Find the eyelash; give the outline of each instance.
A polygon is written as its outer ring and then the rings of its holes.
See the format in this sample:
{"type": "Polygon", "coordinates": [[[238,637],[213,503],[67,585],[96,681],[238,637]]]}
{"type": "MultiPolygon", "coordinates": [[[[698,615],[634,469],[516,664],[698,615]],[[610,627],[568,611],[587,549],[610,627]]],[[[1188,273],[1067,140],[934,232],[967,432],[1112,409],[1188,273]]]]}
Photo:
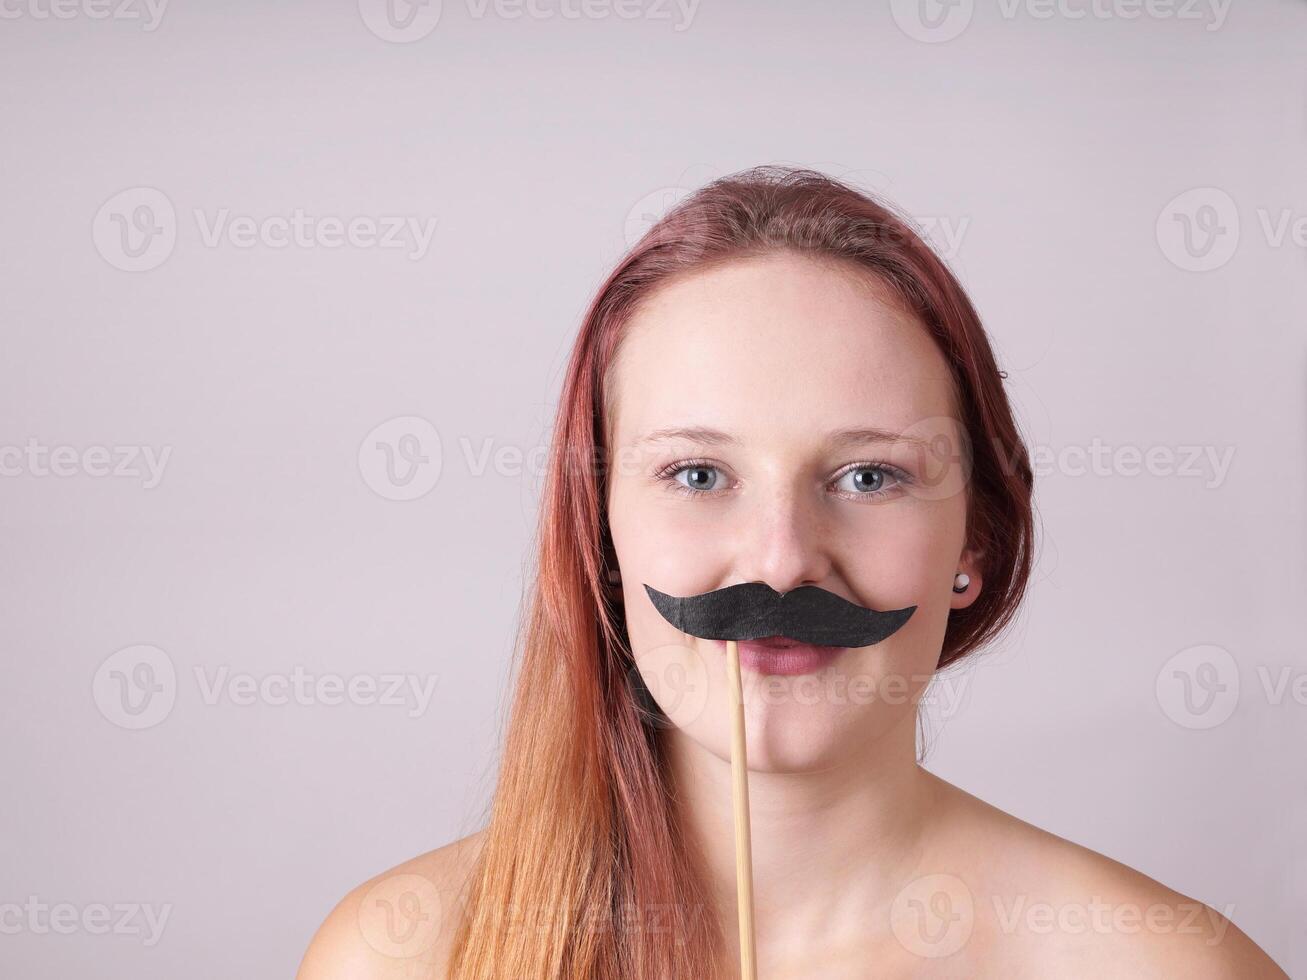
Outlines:
{"type": "MultiPolygon", "coordinates": [[[[657,472],[656,477],[661,481],[670,483],[673,491],[692,497],[714,496],[722,490],[701,490],[689,487],[677,480],[676,476],[682,471],[693,468],[706,468],[720,471],[719,467],[706,460],[692,459],[675,462],[657,472]]],[[[836,482],[851,472],[867,469],[880,470],[894,479],[897,485],[910,485],[913,481],[910,474],[898,467],[883,461],[863,461],[846,467],[833,478],[832,482],[836,482]]],[[[885,495],[889,491],[883,489],[858,493],[841,493],[840,496],[853,499],[876,499],[885,495]]]]}

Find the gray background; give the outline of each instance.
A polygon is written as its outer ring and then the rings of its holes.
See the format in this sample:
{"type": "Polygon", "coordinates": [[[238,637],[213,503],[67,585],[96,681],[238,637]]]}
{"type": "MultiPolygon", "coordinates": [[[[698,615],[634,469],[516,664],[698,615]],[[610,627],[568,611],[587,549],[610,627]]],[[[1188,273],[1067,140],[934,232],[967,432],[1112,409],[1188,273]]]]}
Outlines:
{"type": "Polygon", "coordinates": [[[160,16],[78,0],[51,18],[47,0],[7,0],[0,26],[0,225],[2,620],[0,904],[67,903],[75,922],[58,930],[13,909],[1,922],[0,971],[12,976],[289,977],[320,919],[347,889],[384,868],[478,828],[490,788],[545,445],[563,365],[586,301],[633,236],[683,190],[756,163],[803,163],[883,192],[934,232],[989,328],[1038,463],[1043,545],[1027,608],[1009,640],[940,685],[928,767],[1015,815],[1114,857],[1228,913],[1295,977],[1307,977],[1304,734],[1304,312],[1307,295],[1307,3],[1246,0],[1231,7],[1029,2],[928,8],[923,4],[601,3],[576,18],[557,0],[522,7],[468,0],[421,8],[409,29],[393,27],[374,3],[169,3],[160,16]],[[435,679],[431,700],[279,696],[295,672],[359,683],[435,679]],[[331,246],[331,221],[394,216],[436,224],[428,247],[331,246]],[[140,915],[104,935],[95,908],[168,907],[163,933],[153,943],[140,915]],[[281,248],[277,223],[301,210],[318,235],[281,248]],[[429,463],[388,472],[380,442],[429,463]],[[140,462],[145,449],[170,455],[156,481],[140,462]]]}

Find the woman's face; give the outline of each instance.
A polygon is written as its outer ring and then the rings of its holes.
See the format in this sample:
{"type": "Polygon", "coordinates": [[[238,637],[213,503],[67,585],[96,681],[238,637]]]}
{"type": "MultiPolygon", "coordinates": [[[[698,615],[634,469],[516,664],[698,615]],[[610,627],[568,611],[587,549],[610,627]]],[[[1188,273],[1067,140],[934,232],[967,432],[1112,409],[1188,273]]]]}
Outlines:
{"type": "Polygon", "coordinates": [[[725,760],[730,758],[730,695],[723,642],[684,635],[657,612],[643,586],[684,597],[747,582],[763,582],[780,593],[811,584],[878,611],[918,607],[904,626],[878,645],[843,650],[809,674],[774,675],[743,669],[749,767],[766,771],[803,771],[834,766],[870,749],[877,738],[909,717],[938,660],[949,609],[969,604],[982,586],[978,566],[965,550],[966,468],[950,370],[923,326],[894,303],[886,287],[851,265],[785,252],[727,262],[667,284],[648,297],[631,321],[608,379],[609,518],[633,655],[643,679],[676,728],[725,760]],[[951,592],[958,571],[972,577],[966,595],[951,592]],[[844,435],[852,430],[882,430],[888,438],[844,435]]]}

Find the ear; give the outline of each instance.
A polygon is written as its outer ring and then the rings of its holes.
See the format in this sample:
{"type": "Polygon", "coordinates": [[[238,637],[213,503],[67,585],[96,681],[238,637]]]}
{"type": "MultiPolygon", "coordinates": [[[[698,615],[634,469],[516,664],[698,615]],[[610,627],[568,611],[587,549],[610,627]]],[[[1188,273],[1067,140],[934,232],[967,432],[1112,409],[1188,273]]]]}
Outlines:
{"type": "Polygon", "coordinates": [[[950,608],[955,610],[969,607],[979,595],[983,586],[983,553],[975,549],[968,548],[964,550],[959,559],[956,571],[966,574],[969,578],[969,582],[965,592],[959,594],[955,592],[950,595],[950,608]]]}

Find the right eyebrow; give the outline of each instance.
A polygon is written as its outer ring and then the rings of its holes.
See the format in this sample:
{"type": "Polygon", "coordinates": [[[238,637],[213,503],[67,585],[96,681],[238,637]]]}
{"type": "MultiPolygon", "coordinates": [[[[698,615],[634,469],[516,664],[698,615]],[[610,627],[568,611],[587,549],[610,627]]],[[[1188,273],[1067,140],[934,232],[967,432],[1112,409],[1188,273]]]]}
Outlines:
{"type": "Polygon", "coordinates": [[[680,439],[712,445],[740,445],[740,439],[725,432],[707,427],[691,426],[689,427],[669,427],[653,430],[638,441],[637,445],[680,439]]]}

